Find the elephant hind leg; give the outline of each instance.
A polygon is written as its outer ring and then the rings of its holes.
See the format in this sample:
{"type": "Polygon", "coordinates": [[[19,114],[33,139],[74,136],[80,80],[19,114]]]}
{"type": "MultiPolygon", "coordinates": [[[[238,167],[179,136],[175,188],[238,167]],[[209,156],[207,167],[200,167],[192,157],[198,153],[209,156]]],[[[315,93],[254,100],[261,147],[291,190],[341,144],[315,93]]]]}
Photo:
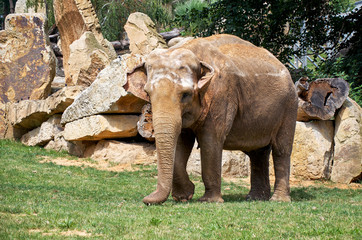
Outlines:
{"type": "Polygon", "coordinates": [[[270,192],[269,169],[269,159],[271,148],[269,144],[268,146],[251,152],[247,152],[247,154],[250,158],[251,170],[251,189],[249,193],[246,198],[248,200],[261,200],[265,201],[269,200],[270,196],[270,192]]]}
{"type": "Polygon", "coordinates": [[[194,191],[194,184],[190,180],[188,175],[186,171],[187,162],[190,155],[195,141],[195,137],[192,131],[186,130],[182,130],[182,131],[179,137],[176,149],[175,159],[174,166],[174,171],[172,189],[172,196],[175,201],[185,201],[189,200],[193,197],[194,191]]]}
{"type": "Polygon", "coordinates": [[[291,118],[286,120],[279,130],[275,140],[272,143],[272,153],[274,166],[275,178],[274,192],[272,198],[269,200],[274,201],[280,201],[289,202],[291,201],[290,194],[289,178],[290,176],[290,157],[292,151],[296,120],[291,118]]]}

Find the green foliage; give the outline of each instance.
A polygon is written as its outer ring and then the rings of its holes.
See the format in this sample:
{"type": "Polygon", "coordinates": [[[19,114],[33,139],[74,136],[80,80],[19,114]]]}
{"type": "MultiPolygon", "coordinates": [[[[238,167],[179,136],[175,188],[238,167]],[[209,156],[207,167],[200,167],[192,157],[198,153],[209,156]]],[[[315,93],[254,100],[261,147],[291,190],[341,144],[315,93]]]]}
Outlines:
{"type": "Polygon", "coordinates": [[[188,11],[188,15],[176,18],[177,22],[181,25],[185,24],[186,30],[194,35],[207,36],[217,33],[227,33],[236,35],[255,44],[255,45],[264,47],[270,51],[285,63],[290,55],[303,53],[309,48],[313,48],[316,53],[322,52],[322,45],[328,41],[336,42],[335,36],[327,34],[333,24],[340,24],[342,17],[337,14],[337,10],[342,7],[336,8],[327,1],[291,0],[249,0],[243,1],[223,0],[219,0],[201,9],[194,8],[188,11]],[[194,24],[186,25],[185,23],[192,20],[194,24]],[[298,42],[300,47],[295,47],[298,42]]]}
{"type": "Polygon", "coordinates": [[[48,29],[54,25],[55,23],[55,19],[53,5],[53,0],[27,0],[26,5],[28,8],[33,7],[35,8],[35,11],[37,11],[39,7],[46,8],[47,18],[48,22],[47,23],[47,27],[48,29]]]}
{"type": "Polygon", "coordinates": [[[185,29],[184,35],[199,35],[199,33],[203,28],[208,26],[210,23],[209,17],[194,17],[199,15],[201,13],[211,5],[203,0],[189,0],[178,4],[175,8],[174,12],[175,16],[174,21],[178,26],[186,28],[185,29]]]}
{"type": "Polygon", "coordinates": [[[314,79],[324,77],[340,77],[346,80],[350,85],[350,97],[356,101],[362,107],[362,38],[361,40],[362,32],[362,8],[357,11],[352,11],[350,14],[346,15],[340,23],[340,28],[333,29],[335,35],[345,36],[344,40],[334,47],[334,54],[317,68],[306,75],[311,77],[314,79]]]}
{"type": "MultiPolygon", "coordinates": [[[[244,200],[250,188],[241,181],[237,183],[223,182],[222,189],[225,202],[221,204],[206,204],[192,200],[188,203],[175,203],[171,197],[164,204],[146,207],[142,202],[142,198],[153,190],[156,184],[156,167],[149,168],[134,172],[108,172],[85,167],[60,166],[52,163],[39,163],[43,156],[50,158],[70,158],[65,154],[45,150],[38,147],[28,147],[16,142],[0,139],[0,239],[81,239],[85,238],[94,239],[360,239],[362,216],[362,189],[340,189],[325,187],[321,183],[316,187],[300,187],[291,189],[292,203],[285,203],[249,201],[244,200]],[[75,235],[78,232],[88,233],[88,237],[75,235]],[[63,234],[72,232],[76,233],[70,237],[63,234]]],[[[191,176],[191,180],[196,184],[195,200],[202,196],[204,189],[200,178],[191,176]]]]}
{"type": "Polygon", "coordinates": [[[102,31],[104,37],[111,41],[118,40],[122,37],[124,30],[124,26],[127,20],[129,15],[134,12],[142,12],[148,15],[156,24],[156,28],[162,28],[168,25],[171,20],[171,15],[169,11],[164,6],[170,1],[160,0],[153,0],[149,1],[143,0],[138,1],[130,0],[119,1],[113,0],[91,0],[94,7],[97,13],[98,18],[100,22],[102,31]]]}

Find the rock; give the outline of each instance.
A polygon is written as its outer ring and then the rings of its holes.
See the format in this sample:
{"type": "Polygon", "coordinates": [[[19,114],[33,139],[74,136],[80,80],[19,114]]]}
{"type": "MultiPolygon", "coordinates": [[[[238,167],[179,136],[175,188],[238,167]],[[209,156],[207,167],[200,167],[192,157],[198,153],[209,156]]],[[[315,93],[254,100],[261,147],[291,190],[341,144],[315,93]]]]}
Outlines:
{"type": "Polygon", "coordinates": [[[45,147],[45,149],[50,149],[58,151],[65,151],[72,155],[79,157],[83,157],[84,152],[87,146],[85,143],[84,145],[82,141],[73,141],[75,142],[70,141],[66,141],[63,136],[63,132],[60,132],[54,136],[54,139],[49,142],[45,147]]]}
{"type": "Polygon", "coordinates": [[[139,117],[136,115],[93,115],[95,116],[86,117],[66,124],[63,135],[66,141],[97,140],[113,138],[122,138],[133,137],[137,135],[137,122],[139,117]]]}
{"type": "MultiPolygon", "coordinates": [[[[250,168],[250,160],[247,155],[240,151],[235,151],[223,150],[222,159],[222,177],[245,177],[249,176],[250,168]]],[[[188,162],[187,167],[187,172],[194,175],[201,176],[201,159],[200,150],[196,148],[196,143],[193,149],[188,162]]]]}
{"type": "Polygon", "coordinates": [[[63,130],[61,126],[60,125],[60,120],[61,116],[59,115],[54,115],[49,119],[45,122],[42,123],[41,126],[25,134],[21,137],[21,141],[24,145],[31,146],[43,146],[47,144],[49,142],[54,139],[54,136],[63,130]]]}
{"type": "Polygon", "coordinates": [[[194,39],[194,37],[177,37],[172,39],[168,42],[168,46],[171,48],[177,48],[183,45],[190,40],[194,39]]]}
{"type": "Polygon", "coordinates": [[[132,53],[136,54],[147,55],[153,50],[157,48],[167,48],[166,42],[164,40],[161,35],[158,34],[156,30],[155,25],[151,19],[145,14],[138,12],[129,15],[128,19],[124,27],[130,40],[130,49],[132,53]]]}
{"type": "Polygon", "coordinates": [[[17,0],[16,2],[15,9],[15,13],[39,13],[46,14],[46,8],[44,2],[40,1],[39,0],[39,4],[37,6],[27,7],[27,0],[17,0]]]}
{"type": "Polygon", "coordinates": [[[113,47],[103,36],[101,32],[101,28],[97,17],[94,9],[90,0],[54,0],[53,4],[54,8],[55,18],[56,24],[59,30],[61,41],[61,48],[63,55],[64,69],[66,81],[68,83],[72,83],[68,63],[70,55],[70,46],[74,41],[78,39],[82,36],[84,32],[88,31],[92,32],[94,36],[101,45],[106,49],[106,53],[111,59],[115,59],[117,56],[115,51],[113,47]]]}
{"type": "Polygon", "coordinates": [[[20,139],[22,135],[24,135],[27,131],[26,129],[19,127],[13,127],[7,118],[7,113],[9,112],[9,108],[11,105],[11,103],[4,104],[0,102],[0,139],[20,139]]]}
{"type": "MultiPolygon", "coordinates": [[[[291,158],[291,175],[295,177],[300,177],[306,179],[329,179],[333,155],[333,140],[334,130],[333,121],[314,121],[310,122],[297,122],[293,146],[293,150],[291,158]]],[[[274,174],[273,165],[271,156],[270,167],[270,173],[274,174]]]]}
{"type": "Polygon", "coordinates": [[[154,144],[144,143],[129,143],[121,142],[113,140],[103,140],[98,142],[94,147],[87,148],[84,154],[84,157],[89,157],[95,160],[106,160],[112,163],[121,164],[145,164],[143,165],[153,164],[157,162],[156,149],[154,144]]]}
{"type": "Polygon", "coordinates": [[[16,103],[9,104],[7,115],[7,119],[13,126],[28,129],[33,129],[39,126],[53,115],[58,113],[62,113],[68,106],[72,104],[77,95],[85,88],[81,86],[70,86],[63,89],[55,93],[44,100],[27,100],[16,103]]]}
{"type": "Polygon", "coordinates": [[[55,57],[50,47],[45,30],[46,20],[44,14],[34,14],[25,13],[21,14],[8,14],[5,21],[5,30],[0,32],[0,102],[15,102],[28,99],[35,100],[40,99],[44,99],[49,96],[51,89],[51,83],[55,74],[55,57]]]}
{"type": "Polygon", "coordinates": [[[337,116],[335,122],[335,145],[334,162],[331,175],[331,180],[340,183],[349,183],[356,178],[361,175],[362,169],[361,165],[362,161],[362,110],[360,106],[349,97],[344,103],[337,116]]]}
{"type": "Polygon", "coordinates": [[[56,76],[53,80],[52,85],[51,83],[52,94],[62,89],[66,86],[65,82],[65,78],[64,77],[56,76]]]}
{"type": "Polygon", "coordinates": [[[96,78],[99,72],[106,66],[110,64],[111,60],[111,56],[107,55],[106,50],[96,39],[93,33],[87,31],[77,40],[76,40],[69,46],[70,52],[68,63],[68,68],[69,72],[72,82],[67,83],[71,85],[75,85],[90,86],[91,84],[96,78]]]}
{"type": "Polygon", "coordinates": [[[0,139],[4,139],[6,134],[7,128],[8,123],[5,117],[6,111],[6,107],[4,103],[0,102],[0,139]]]}
{"type": "Polygon", "coordinates": [[[102,113],[137,113],[141,112],[142,106],[147,102],[134,96],[126,91],[124,87],[127,83],[127,72],[133,71],[134,68],[142,63],[144,59],[140,56],[134,55],[123,55],[123,56],[112,61],[112,63],[100,72],[92,85],[82,92],[72,105],[67,108],[62,117],[62,124],[68,123],[88,116],[96,115],[102,113]]]}

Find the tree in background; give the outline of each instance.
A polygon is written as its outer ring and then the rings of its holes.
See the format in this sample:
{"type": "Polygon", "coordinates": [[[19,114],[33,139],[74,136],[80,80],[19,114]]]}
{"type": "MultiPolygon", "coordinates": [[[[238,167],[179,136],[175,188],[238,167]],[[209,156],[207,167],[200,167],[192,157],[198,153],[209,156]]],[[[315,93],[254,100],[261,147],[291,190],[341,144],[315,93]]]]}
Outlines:
{"type": "Polygon", "coordinates": [[[146,14],[156,23],[156,27],[160,28],[164,28],[168,26],[172,19],[172,7],[169,6],[172,4],[172,0],[122,0],[124,1],[116,0],[91,0],[94,7],[97,13],[101,26],[104,37],[111,41],[118,40],[122,38],[122,34],[124,31],[124,26],[127,20],[129,15],[134,12],[142,12],[146,14]]]}
{"type": "Polygon", "coordinates": [[[184,26],[187,33],[197,36],[207,36],[217,33],[226,33],[233,34],[269,50],[283,62],[288,63],[290,56],[310,54],[316,56],[320,54],[328,55],[328,60],[321,64],[320,68],[308,73],[312,77],[330,77],[341,76],[350,82],[354,99],[361,104],[361,72],[362,66],[361,51],[361,11],[354,11],[348,14],[341,14],[351,10],[354,4],[349,0],[245,0],[241,1],[227,0],[218,0],[205,5],[202,9],[196,8],[190,8],[182,14],[176,12],[176,21],[180,26],[184,26]],[[344,56],[340,55],[342,49],[348,53],[344,56]]]}

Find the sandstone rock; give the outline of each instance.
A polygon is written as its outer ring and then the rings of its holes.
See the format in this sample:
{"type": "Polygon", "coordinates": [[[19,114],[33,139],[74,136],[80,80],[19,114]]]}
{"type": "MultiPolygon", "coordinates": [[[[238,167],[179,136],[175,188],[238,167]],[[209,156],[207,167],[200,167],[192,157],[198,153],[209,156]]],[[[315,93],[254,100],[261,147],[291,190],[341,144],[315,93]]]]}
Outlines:
{"type": "Polygon", "coordinates": [[[9,105],[7,115],[7,119],[13,126],[17,127],[21,127],[27,129],[33,129],[38,127],[52,115],[57,113],[61,113],[70,105],[71,105],[75,98],[85,87],[79,86],[70,86],[63,89],[55,93],[44,100],[29,100],[21,101],[18,103],[13,103],[9,105]]]}
{"type": "Polygon", "coordinates": [[[177,37],[172,39],[168,42],[168,46],[171,48],[175,48],[179,47],[183,45],[187,42],[195,38],[193,37],[177,37]]]}
{"type": "Polygon", "coordinates": [[[39,13],[46,14],[46,8],[44,2],[39,2],[38,6],[26,7],[27,0],[17,0],[16,2],[15,9],[15,13],[39,13]]]}
{"type": "Polygon", "coordinates": [[[75,142],[70,141],[66,141],[63,136],[63,132],[60,132],[54,136],[54,139],[49,142],[45,147],[45,149],[50,149],[58,151],[65,151],[72,155],[79,157],[82,157],[87,146],[85,143],[84,145],[82,141],[73,141],[75,142]]]}
{"type": "Polygon", "coordinates": [[[5,137],[6,132],[8,123],[6,119],[5,118],[6,111],[6,107],[4,103],[0,102],[0,139],[4,139],[5,137]]]}
{"type": "Polygon", "coordinates": [[[131,55],[123,55],[123,56],[112,61],[112,63],[100,72],[92,85],[82,92],[72,105],[67,108],[62,117],[62,124],[68,123],[85,117],[103,113],[136,113],[140,112],[142,107],[145,102],[144,100],[137,98],[126,92],[124,87],[127,83],[127,72],[131,71],[143,62],[143,58],[141,56],[131,55]]]}
{"type": "Polygon", "coordinates": [[[143,165],[153,164],[157,162],[156,149],[154,144],[144,143],[129,143],[121,142],[113,140],[101,140],[94,146],[87,149],[84,154],[84,157],[89,157],[95,160],[106,160],[112,163],[121,164],[145,164],[143,165]]]}
{"type": "MultiPolygon", "coordinates": [[[[247,155],[240,151],[235,151],[223,150],[222,159],[222,177],[246,177],[250,175],[250,160],[247,155]]],[[[192,174],[199,176],[201,175],[201,159],[200,150],[196,148],[196,143],[195,145],[189,159],[187,166],[187,173],[192,174]]]]}
{"type": "Polygon", "coordinates": [[[167,48],[166,42],[164,40],[161,35],[158,34],[156,30],[155,25],[151,19],[146,15],[139,12],[131,13],[124,27],[130,40],[130,49],[132,53],[137,54],[146,55],[156,48],[167,48]]]}
{"type": "Polygon", "coordinates": [[[60,125],[60,120],[61,116],[59,115],[54,115],[49,119],[45,122],[42,123],[41,126],[25,134],[21,137],[21,141],[24,145],[31,146],[43,146],[53,139],[54,139],[54,136],[63,130],[61,126],[60,125]]]}
{"type": "Polygon", "coordinates": [[[120,138],[133,137],[137,135],[137,127],[138,115],[93,115],[95,116],[86,117],[66,124],[64,131],[64,138],[69,141],[90,140],[97,140],[113,138],[120,138]]]}
{"type": "Polygon", "coordinates": [[[4,104],[0,102],[0,139],[20,139],[22,135],[23,135],[29,130],[19,127],[15,127],[11,125],[11,124],[7,118],[7,113],[9,112],[9,108],[11,105],[11,103],[4,104]]]}
{"type": "Polygon", "coordinates": [[[52,94],[62,89],[66,86],[65,82],[65,78],[64,77],[56,76],[53,80],[52,85],[51,83],[52,94]]]}
{"type": "Polygon", "coordinates": [[[72,81],[70,76],[68,63],[70,55],[70,49],[69,47],[73,42],[81,37],[85,31],[89,31],[93,33],[98,42],[106,49],[106,53],[111,59],[115,59],[117,56],[115,51],[113,47],[103,36],[101,32],[101,28],[94,9],[90,0],[54,0],[53,4],[54,8],[55,16],[55,20],[60,33],[61,41],[61,48],[63,55],[64,69],[66,81],[67,83],[71,83],[72,81]]]}
{"type": "Polygon", "coordinates": [[[70,54],[68,62],[68,68],[70,76],[72,80],[71,85],[77,85],[90,86],[91,84],[96,78],[98,74],[105,66],[109,65],[111,61],[111,57],[107,55],[106,50],[96,39],[93,33],[87,31],[77,40],[76,40],[69,46],[70,50],[70,54]]]}
{"type": "Polygon", "coordinates": [[[331,176],[331,181],[342,183],[350,183],[352,180],[360,175],[362,171],[362,120],[362,110],[360,106],[349,97],[344,103],[337,116],[335,122],[335,146],[334,161],[331,176]]]}
{"type": "MultiPolygon", "coordinates": [[[[291,158],[291,175],[295,177],[301,177],[305,179],[329,179],[333,155],[333,140],[334,130],[333,121],[314,121],[310,122],[297,122],[293,146],[293,150],[291,158]]],[[[274,174],[274,171],[271,156],[270,173],[274,174]]]]}
{"type": "Polygon", "coordinates": [[[55,74],[55,57],[49,45],[47,36],[45,30],[45,25],[46,19],[43,14],[28,14],[10,14],[6,17],[5,24],[5,30],[0,32],[0,102],[15,102],[28,99],[34,100],[47,98],[50,93],[51,89],[51,83],[55,74]]]}

